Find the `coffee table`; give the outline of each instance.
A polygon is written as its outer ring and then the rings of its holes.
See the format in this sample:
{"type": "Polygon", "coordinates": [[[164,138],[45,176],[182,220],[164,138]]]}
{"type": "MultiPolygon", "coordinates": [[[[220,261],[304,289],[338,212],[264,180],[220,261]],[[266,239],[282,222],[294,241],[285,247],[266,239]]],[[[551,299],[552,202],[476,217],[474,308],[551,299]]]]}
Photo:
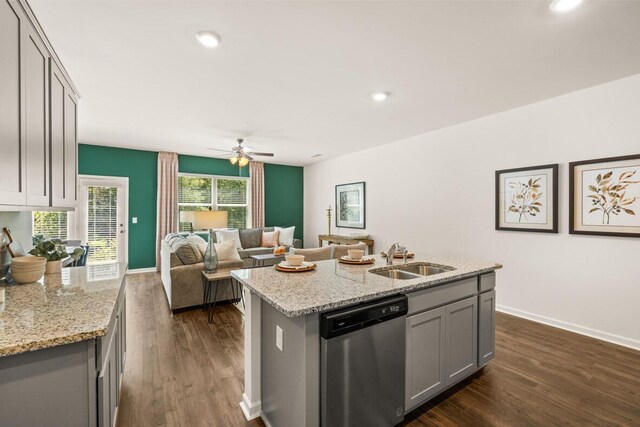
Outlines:
{"type": "Polygon", "coordinates": [[[236,303],[241,300],[244,307],[244,298],[241,285],[231,275],[231,271],[236,269],[228,269],[219,269],[214,273],[207,273],[206,271],[202,271],[203,283],[203,310],[208,311],[208,322],[212,324],[213,318],[213,313],[215,309],[217,293],[220,281],[228,281],[228,282],[232,288],[233,302],[236,303]],[[213,301],[211,301],[211,291],[214,290],[213,301]],[[239,297],[235,295],[237,289],[239,292],[239,297]]]}
{"type": "Polygon", "coordinates": [[[279,259],[284,259],[287,254],[282,254],[276,255],[272,253],[268,254],[256,255],[251,255],[250,257],[252,260],[252,267],[264,267],[266,261],[278,260],[279,259]]]}

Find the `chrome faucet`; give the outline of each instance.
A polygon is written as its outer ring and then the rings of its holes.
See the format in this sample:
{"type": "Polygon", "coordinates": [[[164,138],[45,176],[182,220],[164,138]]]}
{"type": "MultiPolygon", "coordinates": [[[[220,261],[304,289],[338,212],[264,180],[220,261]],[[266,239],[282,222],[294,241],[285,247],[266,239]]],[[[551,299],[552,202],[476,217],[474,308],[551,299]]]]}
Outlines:
{"type": "Polygon", "coordinates": [[[387,252],[386,256],[387,260],[387,265],[392,265],[395,253],[397,252],[397,247],[398,249],[399,245],[398,243],[394,243],[387,252]]]}
{"type": "Polygon", "coordinates": [[[405,263],[406,265],[407,261],[409,252],[407,248],[405,248],[402,253],[403,255],[403,263],[405,263]]]}

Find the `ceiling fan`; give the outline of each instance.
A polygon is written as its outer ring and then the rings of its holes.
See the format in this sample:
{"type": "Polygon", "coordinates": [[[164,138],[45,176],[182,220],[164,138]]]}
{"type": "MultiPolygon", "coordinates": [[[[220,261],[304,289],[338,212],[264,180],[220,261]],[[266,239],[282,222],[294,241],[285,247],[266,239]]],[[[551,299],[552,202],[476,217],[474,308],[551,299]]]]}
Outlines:
{"type": "Polygon", "coordinates": [[[254,158],[251,156],[263,156],[272,157],[275,155],[272,153],[260,152],[256,152],[250,147],[242,145],[244,141],[242,138],[237,138],[238,146],[234,147],[230,150],[224,150],[212,148],[207,148],[210,150],[222,152],[230,156],[229,161],[234,165],[238,164],[239,168],[245,166],[254,158]]]}

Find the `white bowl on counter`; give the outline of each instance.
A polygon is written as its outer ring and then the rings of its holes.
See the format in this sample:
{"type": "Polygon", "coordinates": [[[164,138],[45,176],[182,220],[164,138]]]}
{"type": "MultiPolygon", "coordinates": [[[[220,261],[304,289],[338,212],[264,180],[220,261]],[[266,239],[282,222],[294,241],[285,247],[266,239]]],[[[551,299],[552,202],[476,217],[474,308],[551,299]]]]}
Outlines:
{"type": "Polygon", "coordinates": [[[294,255],[289,255],[285,256],[285,259],[288,265],[292,267],[297,267],[302,266],[305,256],[303,255],[298,255],[292,254],[294,255]]]}
{"type": "Polygon", "coordinates": [[[35,282],[41,279],[45,272],[47,262],[45,258],[28,256],[14,258],[12,259],[11,268],[11,275],[16,282],[22,284],[35,282]]]}

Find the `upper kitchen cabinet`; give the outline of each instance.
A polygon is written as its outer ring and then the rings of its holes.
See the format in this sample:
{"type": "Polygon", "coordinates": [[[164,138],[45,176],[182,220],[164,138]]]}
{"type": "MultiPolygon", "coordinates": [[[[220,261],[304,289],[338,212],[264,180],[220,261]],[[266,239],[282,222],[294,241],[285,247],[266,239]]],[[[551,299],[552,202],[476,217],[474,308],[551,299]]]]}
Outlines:
{"type": "Polygon", "coordinates": [[[51,175],[51,186],[52,206],[61,207],[74,207],[76,200],[77,150],[76,126],[77,108],[77,98],[67,83],[62,73],[54,61],[50,61],[50,105],[51,175]]]}
{"type": "Polygon", "coordinates": [[[0,170],[0,210],[30,210],[47,208],[62,209],[73,209],[76,201],[77,183],[77,97],[74,87],[25,0],[0,0],[0,151],[2,155],[0,170]]]}
{"type": "Polygon", "coordinates": [[[25,71],[24,75],[25,95],[25,131],[27,204],[34,206],[50,206],[49,156],[48,83],[48,74],[49,55],[42,41],[33,27],[27,24],[23,43],[24,54],[23,63],[25,71]]]}
{"type": "Polygon", "coordinates": [[[24,91],[22,79],[22,68],[21,42],[25,17],[18,4],[4,0],[0,0],[0,151],[2,155],[0,166],[0,204],[11,205],[25,205],[27,200],[26,193],[25,155],[23,135],[24,131],[23,121],[24,91]]]}

